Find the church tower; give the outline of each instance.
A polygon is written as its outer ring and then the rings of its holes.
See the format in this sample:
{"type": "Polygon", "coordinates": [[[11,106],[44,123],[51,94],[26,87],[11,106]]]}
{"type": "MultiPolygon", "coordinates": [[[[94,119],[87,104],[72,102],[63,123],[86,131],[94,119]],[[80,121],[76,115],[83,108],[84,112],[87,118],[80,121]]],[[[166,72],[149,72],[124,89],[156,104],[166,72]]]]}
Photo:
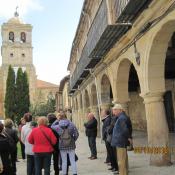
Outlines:
{"type": "Polygon", "coordinates": [[[6,89],[6,83],[8,72],[8,68],[10,64],[14,69],[16,74],[19,67],[21,67],[24,71],[26,70],[28,75],[30,94],[31,105],[32,104],[34,103],[34,99],[36,88],[36,73],[35,68],[33,64],[33,57],[32,36],[32,27],[30,24],[26,24],[22,22],[17,11],[16,11],[13,18],[12,18],[2,25],[1,29],[2,41],[1,53],[2,59],[2,64],[0,72],[1,73],[0,78],[1,83],[0,92],[0,104],[0,116],[3,115],[4,117],[4,101],[6,89]]]}

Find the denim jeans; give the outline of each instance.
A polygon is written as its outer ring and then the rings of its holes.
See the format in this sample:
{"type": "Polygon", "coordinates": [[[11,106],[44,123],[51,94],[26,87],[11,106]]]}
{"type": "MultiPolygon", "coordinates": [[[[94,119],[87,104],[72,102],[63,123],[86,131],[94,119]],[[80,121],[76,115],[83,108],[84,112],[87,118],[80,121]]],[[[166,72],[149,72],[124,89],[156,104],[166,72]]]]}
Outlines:
{"type": "Polygon", "coordinates": [[[34,155],[27,155],[27,175],[35,175],[35,171],[34,160],[34,155]]]}
{"type": "Polygon", "coordinates": [[[42,175],[42,168],[44,168],[44,175],[50,175],[50,171],[51,157],[52,154],[50,153],[35,153],[34,157],[35,159],[35,175],[42,175]]]}
{"type": "Polygon", "coordinates": [[[96,137],[88,137],[88,141],[91,153],[91,157],[92,156],[96,157],[97,156],[96,143],[96,137]]]}
{"type": "Polygon", "coordinates": [[[72,171],[73,174],[77,174],[77,168],[75,158],[75,150],[61,150],[60,152],[62,160],[62,167],[63,175],[66,175],[67,173],[67,153],[68,155],[70,160],[72,171]]]}

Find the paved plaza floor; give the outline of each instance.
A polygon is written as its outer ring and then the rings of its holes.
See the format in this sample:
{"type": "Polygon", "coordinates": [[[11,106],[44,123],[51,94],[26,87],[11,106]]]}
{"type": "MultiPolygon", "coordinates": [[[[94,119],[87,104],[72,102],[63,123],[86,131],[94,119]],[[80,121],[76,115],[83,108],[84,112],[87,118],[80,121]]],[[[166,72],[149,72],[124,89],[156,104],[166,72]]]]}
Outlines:
{"type": "MultiPolygon", "coordinates": [[[[109,168],[104,162],[106,154],[105,150],[105,146],[98,137],[98,140],[97,138],[98,159],[96,160],[89,160],[88,158],[90,154],[89,151],[87,139],[84,134],[81,134],[77,144],[77,147],[76,152],[79,158],[78,163],[77,161],[78,170],[78,174],[81,175],[110,175],[114,174],[107,170],[109,168]]],[[[173,161],[173,165],[168,167],[157,167],[149,166],[149,155],[147,154],[136,154],[132,151],[130,151],[129,153],[128,151],[129,159],[129,175],[174,175],[175,173],[175,161],[173,161]]],[[[134,140],[134,145],[137,146],[145,146],[147,143],[147,137],[145,133],[143,132],[134,132],[133,136],[134,140]]],[[[26,175],[26,162],[21,161],[17,163],[17,167],[18,171],[17,175],[26,175]]],[[[174,146],[175,140],[175,136],[170,134],[171,138],[171,146],[174,146]]],[[[51,175],[54,175],[52,168],[51,169],[51,175]]],[[[175,160],[174,158],[173,156],[173,160],[175,160]]]]}

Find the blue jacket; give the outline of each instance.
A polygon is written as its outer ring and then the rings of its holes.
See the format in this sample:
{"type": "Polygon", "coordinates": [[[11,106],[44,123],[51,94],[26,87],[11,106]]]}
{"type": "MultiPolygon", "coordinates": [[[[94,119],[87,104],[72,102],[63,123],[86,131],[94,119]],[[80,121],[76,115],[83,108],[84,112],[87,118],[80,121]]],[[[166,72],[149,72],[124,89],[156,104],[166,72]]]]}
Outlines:
{"type": "Polygon", "coordinates": [[[128,126],[128,120],[129,120],[127,115],[123,112],[118,116],[118,118],[117,122],[116,122],[114,127],[113,130],[112,140],[111,145],[114,147],[126,148],[128,145],[128,137],[129,139],[131,134],[128,126]]]}

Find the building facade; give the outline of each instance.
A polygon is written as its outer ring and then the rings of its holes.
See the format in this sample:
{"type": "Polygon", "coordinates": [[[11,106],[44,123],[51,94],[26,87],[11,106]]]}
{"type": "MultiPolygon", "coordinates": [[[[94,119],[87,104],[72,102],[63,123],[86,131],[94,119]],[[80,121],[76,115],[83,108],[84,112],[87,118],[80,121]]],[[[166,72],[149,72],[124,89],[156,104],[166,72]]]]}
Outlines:
{"type": "MultiPolygon", "coordinates": [[[[135,1],[127,0],[101,0],[93,1],[85,0],[77,30],[72,46],[70,60],[68,66],[70,73],[70,94],[72,95],[73,111],[73,119],[83,130],[83,124],[89,111],[93,112],[98,120],[100,129],[100,110],[108,108],[116,103],[122,104],[131,119],[135,129],[147,131],[148,135],[148,142],[150,147],[160,147],[164,148],[169,147],[169,132],[175,132],[175,120],[174,116],[175,102],[175,85],[175,70],[175,1],[160,0],[162,1],[150,0],[135,1]]],[[[150,164],[160,166],[170,164],[170,153],[151,154],[150,160],[150,164]]]]}
{"type": "Polygon", "coordinates": [[[69,93],[69,84],[70,76],[68,75],[66,76],[60,81],[58,93],[57,91],[56,96],[56,104],[57,112],[59,112],[61,110],[65,111],[67,115],[68,118],[72,120],[72,104],[73,106],[72,102],[71,97],[69,93]]]}
{"type": "Polygon", "coordinates": [[[4,117],[4,101],[6,89],[6,82],[8,74],[8,69],[10,64],[12,66],[16,74],[19,67],[20,67],[25,71],[26,71],[28,75],[30,98],[31,103],[34,103],[34,101],[36,90],[36,80],[37,78],[35,68],[33,64],[33,57],[32,36],[32,27],[30,24],[26,24],[20,19],[18,14],[16,12],[14,17],[10,19],[5,23],[3,24],[1,28],[2,44],[1,48],[2,64],[0,72],[1,76],[0,75],[1,84],[0,82],[1,88],[1,94],[0,101],[1,99],[0,107],[1,105],[0,115],[4,117]]]}
{"type": "Polygon", "coordinates": [[[15,12],[14,17],[10,19],[5,23],[2,24],[1,29],[2,42],[1,51],[2,61],[2,65],[0,68],[0,117],[4,118],[5,116],[4,106],[4,102],[6,90],[6,82],[8,74],[8,69],[10,65],[12,66],[16,74],[19,67],[21,67],[23,71],[27,72],[29,84],[30,100],[32,106],[47,102],[49,96],[53,96],[55,99],[55,95],[58,90],[59,86],[51,83],[40,80],[37,80],[37,77],[35,67],[33,63],[33,57],[32,34],[32,25],[28,24],[25,24],[19,17],[19,16],[18,12],[15,12]]]}

